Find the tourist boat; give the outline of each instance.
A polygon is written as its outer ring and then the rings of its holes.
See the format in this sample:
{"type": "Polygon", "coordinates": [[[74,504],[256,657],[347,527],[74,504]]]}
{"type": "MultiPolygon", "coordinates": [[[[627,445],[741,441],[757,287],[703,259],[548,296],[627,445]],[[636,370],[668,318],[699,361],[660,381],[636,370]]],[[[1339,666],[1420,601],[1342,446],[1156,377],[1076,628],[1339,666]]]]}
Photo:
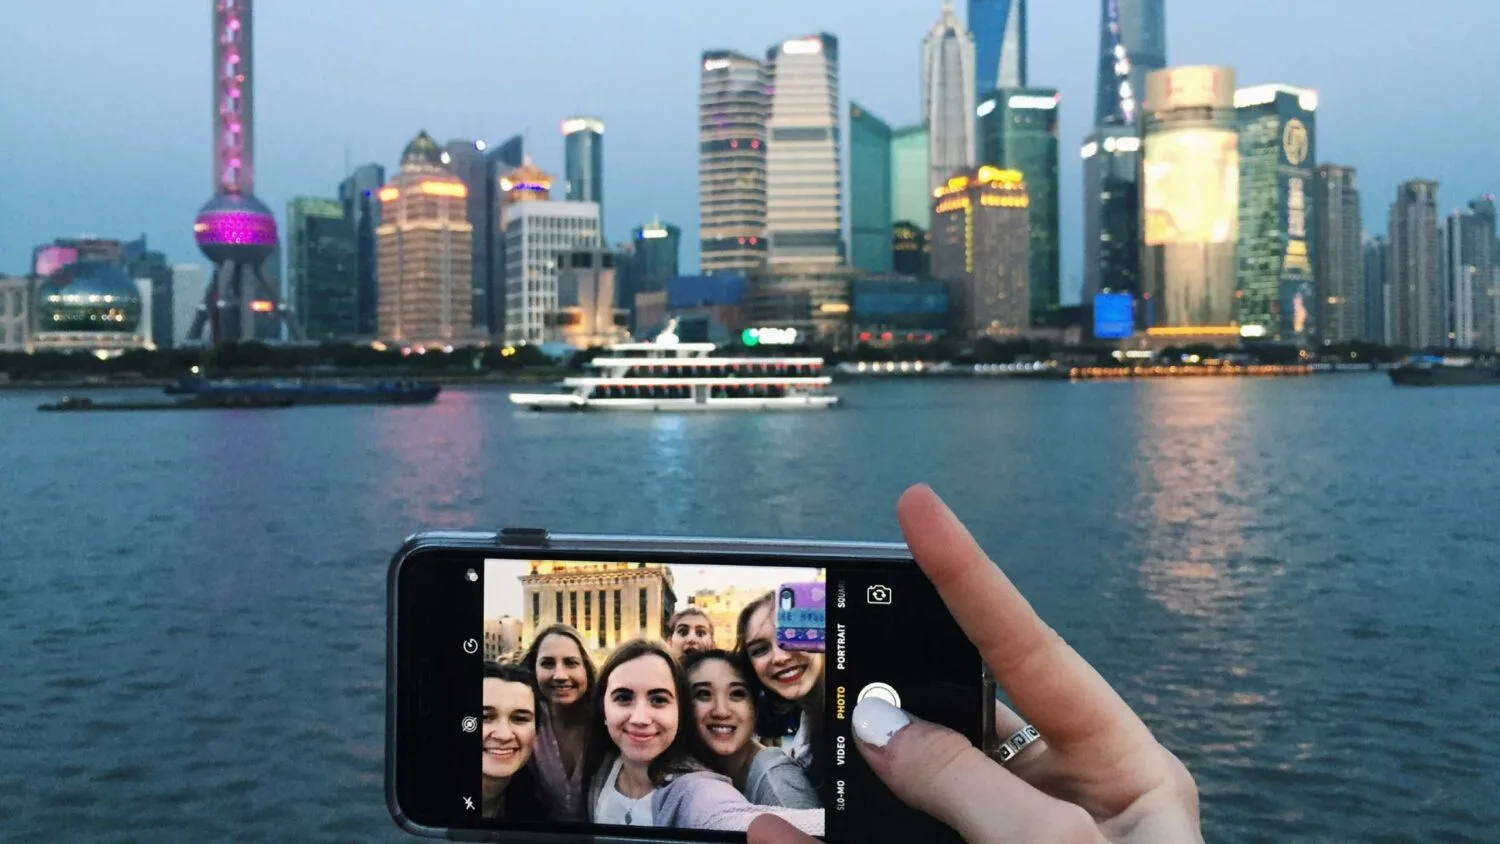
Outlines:
{"type": "Polygon", "coordinates": [[[1500,366],[1493,360],[1479,360],[1463,357],[1414,356],[1398,367],[1388,371],[1393,384],[1400,386],[1455,386],[1500,385],[1500,366]]]}
{"type": "Polygon", "coordinates": [[[553,393],[512,393],[509,398],[514,405],[534,410],[623,410],[663,412],[717,410],[805,410],[834,408],[840,400],[827,391],[832,379],[825,374],[821,357],[747,357],[715,355],[718,347],[712,343],[678,343],[674,323],[669,326],[654,342],[617,344],[608,347],[606,353],[586,364],[583,376],[566,378],[553,393]]]}
{"type": "Polygon", "coordinates": [[[240,397],[271,400],[286,400],[296,405],[405,404],[427,404],[435,401],[441,391],[440,385],[414,381],[386,381],[370,383],[327,383],[292,381],[241,381],[192,378],[175,382],[164,389],[167,394],[215,398],[233,398],[240,397]]]}

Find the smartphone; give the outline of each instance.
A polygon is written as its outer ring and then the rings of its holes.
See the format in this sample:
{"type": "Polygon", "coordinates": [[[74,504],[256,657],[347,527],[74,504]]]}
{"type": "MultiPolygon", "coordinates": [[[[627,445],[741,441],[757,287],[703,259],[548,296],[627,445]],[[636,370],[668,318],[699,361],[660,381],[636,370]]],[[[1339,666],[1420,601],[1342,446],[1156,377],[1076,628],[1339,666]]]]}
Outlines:
{"type": "Polygon", "coordinates": [[[951,726],[987,752],[996,752],[993,679],[903,545],[772,540],[598,536],[516,529],[485,533],[425,533],[411,537],[394,556],[388,572],[386,803],[397,824],[412,834],[436,838],[538,842],[743,841],[750,818],[773,811],[828,842],[959,841],[952,831],[896,800],[863,762],[852,735],[852,710],[863,696],[879,695],[921,718],[951,726]],[[790,717],[799,728],[777,748],[797,765],[793,797],[762,792],[729,769],[736,754],[762,727],[790,717]],[[743,662],[688,653],[689,673],[667,648],[669,616],[691,603],[710,620],[716,649],[749,653],[743,662]],[[649,799],[619,786],[626,764],[696,772],[656,784],[649,799]],[[757,692],[735,708],[709,705],[710,689],[736,679],[757,692]],[[556,737],[561,723],[570,723],[583,751],[570,769],[556,737]]]}
{"type": "Polygon", "coordinates": [[[777,591],[776,622],[776,637],[780,648],[790,651],[824,652],[827,626],[826,611],[826,583],[816,582],[783,584],[777,591]]]}

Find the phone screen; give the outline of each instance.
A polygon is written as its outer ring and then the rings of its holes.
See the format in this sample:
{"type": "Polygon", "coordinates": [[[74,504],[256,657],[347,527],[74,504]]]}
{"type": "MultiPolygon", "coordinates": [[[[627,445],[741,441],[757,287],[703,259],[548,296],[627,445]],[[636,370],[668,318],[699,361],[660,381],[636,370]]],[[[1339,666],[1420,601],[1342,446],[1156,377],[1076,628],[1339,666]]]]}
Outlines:
{"type": "Polygon", "coordinates": [[[474,551],[427,549],[403,562],[397,580],[388,798],[399,821],[416,832],[478,830],[655,840],[741,840],[751,819],[768,811],[827,841],[957,840],[949,830],[899,803],[865,765],[853,741],[851,715],[858,700],[874,694],[926,719],[951,726],[984,746],[989,692],[978,655],[917,569],[885,562],[716,559],[712,555],[644,561],[501,558],[474,551]]]}

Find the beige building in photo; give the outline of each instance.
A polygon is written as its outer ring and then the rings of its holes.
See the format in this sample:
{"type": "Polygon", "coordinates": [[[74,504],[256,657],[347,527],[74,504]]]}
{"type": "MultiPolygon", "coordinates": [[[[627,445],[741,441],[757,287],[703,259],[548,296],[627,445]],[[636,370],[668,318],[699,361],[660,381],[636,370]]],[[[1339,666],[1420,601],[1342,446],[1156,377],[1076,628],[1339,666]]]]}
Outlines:
{"type": "Polygon", "coordinates": [[[528,648],[537,631],[557,623],[569,624],[580,632],[596,661],[624,642],[637,638],[665,639],[667,622],[677,604],[672,573],[664,565],[640,563],[592,563],[531,561],[528,573],[520,578],[523,592],[521,635],[521,645],[528,648]]]}

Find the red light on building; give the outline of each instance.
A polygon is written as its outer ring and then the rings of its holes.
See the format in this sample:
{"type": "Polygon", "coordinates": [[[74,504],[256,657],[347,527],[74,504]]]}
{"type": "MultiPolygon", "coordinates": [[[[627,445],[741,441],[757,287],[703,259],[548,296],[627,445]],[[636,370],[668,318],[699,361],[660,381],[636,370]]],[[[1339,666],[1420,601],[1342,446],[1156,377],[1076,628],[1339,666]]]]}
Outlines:
{"type": "Polygon", "coordinates": [[[862,342],[869,342],[872,338],[872,334],[869,332],[861,332],[859,335],[859,340],[862,342]]]}
{"type": "Polygon", "coordinates": [[[253,312],[260,313],[271,313],[274,309],[274,303],[268,300],[252,300],[250,303],[250,308],[253,312]]]}

